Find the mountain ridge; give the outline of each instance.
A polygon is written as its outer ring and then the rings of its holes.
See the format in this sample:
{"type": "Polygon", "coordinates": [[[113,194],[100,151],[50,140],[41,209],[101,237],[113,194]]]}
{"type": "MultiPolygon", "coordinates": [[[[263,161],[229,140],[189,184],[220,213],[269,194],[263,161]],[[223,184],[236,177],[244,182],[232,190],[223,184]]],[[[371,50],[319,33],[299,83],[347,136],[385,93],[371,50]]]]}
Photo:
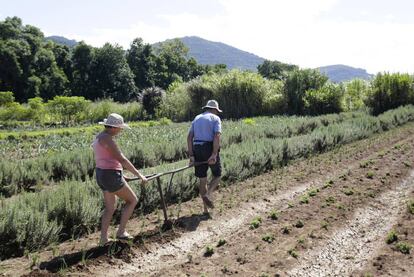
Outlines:
{"type": "Polygon", "coordinates": [[[359,79],[368,80],[372,79],[374,75],[373,74],[369,74],[365,69],[353,67],[346,65],[341,64],[337,64],[333,65],[329,65],[316,68],[323,74],[327,76],[333,82],[337,82],[335,83],[347,81],[354,79],[359,78],[359,79]]]}
{"type": "MultiPolygon", "coordinates": [[[[189,49],[188,55],[193,58],[199,63],[204,65],[208,64],[212,65],[217,64],[225,64],[228,69],[235,69],[257,71],[257,66],[263,63],[266,59],[252,53],[245,51],[224,43],[207,40],[197,36],[185,36],[177,39],[183,42],[185,46],[189,49]]],[[[328,65],[315,68],[328,77],[331,81],[336,83],[358,78],[366,80],[370,80],[374,75],[369,73],[364,69],[341,64],[336,64],[332,65],[328,65]]],[[[62,36],[49,36],[44,38],[67,46],[71,48],[78,44],[77,40],[68,39],[62,36]]],[[[169,39],[164,41],[152,44],[153,46],[171,39],[169,39]]]]}

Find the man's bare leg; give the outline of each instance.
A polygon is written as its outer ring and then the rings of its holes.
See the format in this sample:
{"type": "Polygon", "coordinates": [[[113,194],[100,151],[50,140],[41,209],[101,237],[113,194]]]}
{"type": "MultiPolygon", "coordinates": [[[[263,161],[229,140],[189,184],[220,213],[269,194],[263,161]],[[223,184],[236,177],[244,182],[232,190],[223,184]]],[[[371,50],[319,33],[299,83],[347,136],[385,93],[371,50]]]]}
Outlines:
{"type": "Polygon", "coordinates": [[[208,183],[207,187],[208,187],[207,191],[207,195],[210,197],[212,192],[214,192],[217,188],[220,182],[221,178],[220,176],[216,177],[212,177],[214,178],[208,183]]]}
{"type": "Polygon", "coordinates": [[[204,208],[204,213],[208,213],[208,208],[204,200],[203,201],[203,197],[207,196],[208,191],[207,190],[207,177],[203,178],[200,178],[199,181],[199,194],[202,199],[203,204],[204,208]]]}

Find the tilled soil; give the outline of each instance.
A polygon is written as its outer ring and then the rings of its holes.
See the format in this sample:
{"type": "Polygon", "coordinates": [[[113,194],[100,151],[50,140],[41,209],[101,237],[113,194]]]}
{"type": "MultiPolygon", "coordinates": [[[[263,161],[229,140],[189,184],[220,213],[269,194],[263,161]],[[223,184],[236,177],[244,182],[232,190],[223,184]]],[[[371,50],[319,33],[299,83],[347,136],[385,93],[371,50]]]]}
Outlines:
{"type": "MultiPolygon", "coordinates": [[[[403,141],[374,153],[343,171],[336,172],[331,168],[330,174],[336,176],[323,179],[313,185],[314,197],[303,194],[286,208],[282,203],[271,207],[280,211],[279,219],[275,220],[267,218],[267,214],[260,211],[256,215],[262,217],[262,224],[256,229],[252,230],[247,222],[230,236],[225,237],[227,242],[223,247],[217,247],[214,254],[209,258],[203,257],[204,248],[198,248],[194,254],[195,258],[169,268],[165,268],[153,275],[168,276],[178,272],[183,275],[196,276],[203,273],[207,276],[237,275],[242,276],[278,275],[283,276],[348,276],[355,270],[360,268],[372,259],[383,243],[383,239],[397,218],[404,206],[408,193],[413,190],[413,181],[410,175],[414,142],[412,136],[403,141]]],[[[211,243],[216,242],[220,239],[216,236],[211,243]]]]}
{"type": "MultiPolygon", "coordinates": [[[[156,213],[143,218],[131,220],[128,230],[137,237],[132,244],[124,245],[118,243],[103,249],[95,246],[98,239],[98,233],[73,242],[65,243],[52,250],[39,253],[39,262],[34,266],[44,269],[31,271],[31,275],[39,276],[53,272],[67,275],[124,276],[221,276],[227,275],[244,276],[323,276],[332,275],[343,276],[364,274],[369,271],[375,276],[383,274],[385,269],[397,263],[400,268],[398,272],[409,272],[414,269],[412,259],[410,264],[395,262],[402,254],[395,255],[394,246],[384,245],[385,237],[391,228],[397,228],[409,241],[413,239],[412,225],[397,225],[404,221],[402,216],[409,217],[412,223],[412,215],[405,212],[406,202],[413,189],[411,172],[414,137],[413,123],[404,127],[341,147],[330,152],[296,162],[286,167],[219,190],[216,194],[215,205],[211,220],[201,214],[201,204],[199,199],[168,207],[178,218],[174,229],[163,233],[159,228],[160,224],[156,213]],[[212,248],[210,255],[206,255],[206,248],[209,244],[212,248]],[[381,267],[373,265],[380,256],[381,267]],[[70,263],[66,262],[71,256],[77,256],[70,263]],[[216,246],[220,239],[223,245],[216,246]]],[[[30,272],[31,257],[0,262],[0,272],[5,275],[20,275],[30,272]]],[[[393,271],[386,271],[390,275],[399,276],[393,271]]]]}

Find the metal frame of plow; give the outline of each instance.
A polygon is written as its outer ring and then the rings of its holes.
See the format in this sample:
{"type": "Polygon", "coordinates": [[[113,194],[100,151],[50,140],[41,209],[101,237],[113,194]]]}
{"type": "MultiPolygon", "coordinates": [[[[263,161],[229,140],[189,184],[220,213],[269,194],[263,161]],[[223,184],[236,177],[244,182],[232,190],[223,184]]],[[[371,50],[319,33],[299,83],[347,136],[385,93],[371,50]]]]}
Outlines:
{"type": "MultiPolygon", "coordinates": [[[[171,174],[171,177],[169,182],[168,187],[171,187],[173,178],[176,172],[177,173],[183,171],[192,167],[209,163],[206,161],[202,162],[199,162],[176,169],[160,173],[157,173],[145,176],[149,182],[150,181],[156,179],[157,183],[157,188],[160,195],[161,204],[163,211],[164,219],[164,223],[163,227],[167,229],[171,228],[172,224],[172,223],[168,218],[167,207],[161,185],[160,177],[164,176],[165,175],[171,174]]],[[[132,178],[125,178],[127,182],[128,181],[133,181],[141,179],[138,177],[134,177],[132,178]]]]}

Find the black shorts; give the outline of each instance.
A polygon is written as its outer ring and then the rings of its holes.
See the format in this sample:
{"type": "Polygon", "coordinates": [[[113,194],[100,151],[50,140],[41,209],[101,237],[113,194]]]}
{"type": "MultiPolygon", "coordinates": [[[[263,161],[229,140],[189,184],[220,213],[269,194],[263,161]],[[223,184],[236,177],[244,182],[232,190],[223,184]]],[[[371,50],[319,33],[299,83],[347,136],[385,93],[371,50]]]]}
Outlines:
{"type": "MultiPolygon", "coordinates": [[[[199,178],[203,178],[207,177],[207,173],[209,166],[214,177],[220,177],[222,173],[222,169],[221,165],[220,156],[218,152],[216,162],[214,165],[203,164],[198,166],[195,166],[195,176],[199,178]]],[[[193,146],[193,150],[195,162],[202,162],[207,161],[210,157],[213,151],[213,143],[209,142],[208,142],[201,144],[197,144],[193,146]]]]}
{"type": "Polygon", "coordinates": [[[123,175],[121,170],[104,169],[96,168],[96,179],[99,187],[104,191],[115,192],[119,190],[124,186],[125,182],[123,175]]]}

